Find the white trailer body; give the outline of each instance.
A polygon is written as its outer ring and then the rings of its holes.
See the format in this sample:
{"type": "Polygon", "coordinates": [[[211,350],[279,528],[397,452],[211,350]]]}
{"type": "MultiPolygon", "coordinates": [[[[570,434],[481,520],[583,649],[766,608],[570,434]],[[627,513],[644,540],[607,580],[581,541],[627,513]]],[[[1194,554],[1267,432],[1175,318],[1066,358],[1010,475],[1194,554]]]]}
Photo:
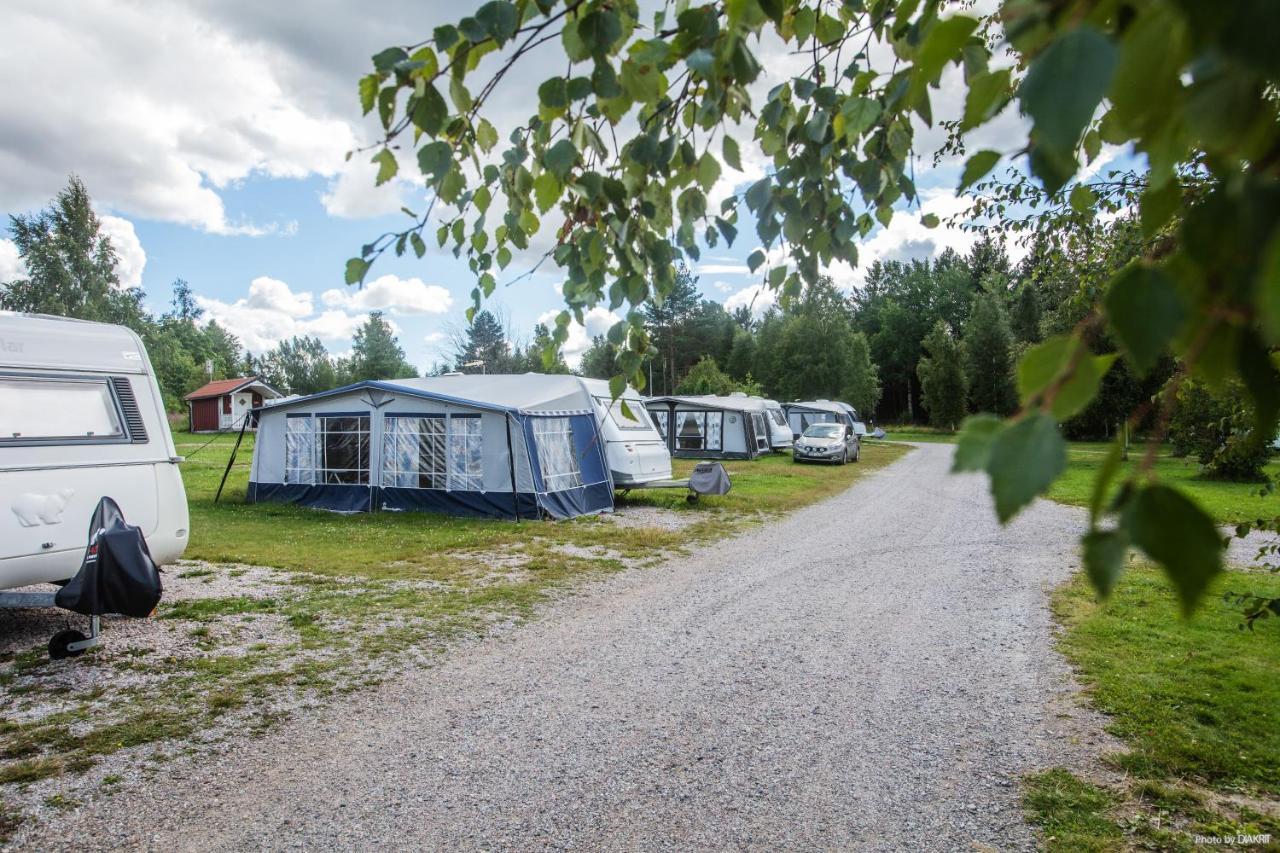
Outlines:
{"type": "Polygon", "coordinates": [[[617,400],[613,400],[607,380],[583,378],[579,380],[593,400],[601,434],[606,443],[606,455],[616,489],[623,489],[672,478],[672,458],[665,441],[654,425],[645,406],[645,400],[629,385],[617,400]],[[623,400],[627,411],[623,411],[623,400]]]}
{"type": "Polygon", "coordinates": [[[170,563],[180,557],[188,541],[189,518],[186,497],[160,391],[141,339],[124,327],[59,318],[0,311],[0,589],[67,580],[77,573],[85,554],[91,517],[101,498],[108,495],[118,503],[128,523],[140,527],[156,564],[170,563]]]}

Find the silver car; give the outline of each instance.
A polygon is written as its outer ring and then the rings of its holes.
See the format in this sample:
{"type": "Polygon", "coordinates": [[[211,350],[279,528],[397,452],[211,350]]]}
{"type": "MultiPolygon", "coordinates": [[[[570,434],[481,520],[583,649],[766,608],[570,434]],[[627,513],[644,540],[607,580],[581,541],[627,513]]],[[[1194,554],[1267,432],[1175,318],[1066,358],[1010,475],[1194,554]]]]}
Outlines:
{"type": "Polygon", "coordinates": [[[795,442],[793,450],[793,458],[794,462],[811,461],[819,461],[846,464],[850,461],[858,462],[860,454],[860,436],[845,424],[829,423],[817,423],[809,426],[795,442]]]}

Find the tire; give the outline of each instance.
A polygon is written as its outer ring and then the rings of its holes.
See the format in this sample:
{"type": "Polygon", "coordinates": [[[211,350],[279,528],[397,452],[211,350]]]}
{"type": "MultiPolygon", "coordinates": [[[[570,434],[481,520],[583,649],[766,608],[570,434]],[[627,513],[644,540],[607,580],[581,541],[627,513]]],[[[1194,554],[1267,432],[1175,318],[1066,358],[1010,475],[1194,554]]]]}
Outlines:
{"type": "Polygon", "coordinates": [[[79,631],[68,629],[55,634],[49,642],[48,647],[50,658],[56,660],[79,656],[84,653],[84,649],[71,650],[67,647],[72,643],[84,641],[88,638],[79,631]]]}
{"type": "Polygon", "coordinates": [[[860,441],[855,450],[854,456],[852,462],[856,463],[860,461],[860,441]]]}
{"type": "Polygon", "coordinates": [[[849,461],[847,448],[842,451],[842,456],[840,457],[839,464],[843,466],[843,465],[847,465],[849,461]]]}

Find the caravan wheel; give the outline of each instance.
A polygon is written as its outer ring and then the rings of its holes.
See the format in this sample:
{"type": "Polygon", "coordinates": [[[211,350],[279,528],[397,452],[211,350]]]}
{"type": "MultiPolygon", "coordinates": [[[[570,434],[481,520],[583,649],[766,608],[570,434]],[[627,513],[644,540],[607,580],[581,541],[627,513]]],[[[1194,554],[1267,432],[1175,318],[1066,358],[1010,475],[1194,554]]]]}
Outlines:
{"type": "Polygon", "coordinates": [[[70,644],[84,641],[88,638],[79,631],[68,629],[55,634],[48,643],[49,656],[53,659],[57,660],[82,655],[85,649],[72,650],[68,648],[70,644]]]}

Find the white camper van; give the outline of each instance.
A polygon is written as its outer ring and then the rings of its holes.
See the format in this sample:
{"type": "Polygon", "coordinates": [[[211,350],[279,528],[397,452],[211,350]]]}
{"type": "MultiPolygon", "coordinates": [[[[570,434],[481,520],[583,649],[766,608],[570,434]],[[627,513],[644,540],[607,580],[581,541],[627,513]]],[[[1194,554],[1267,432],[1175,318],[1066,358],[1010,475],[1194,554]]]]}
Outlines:
{"type": "Polygon", "coordinates": [[[91,517],[103,496],[113,498],[129,524],[140,527],[155,563],[164,564],[180,557],[188,540],[188,506],[159,389],[141,339],[124,327],[61,318],[0,312],[0,484],[0,549],[0,591],[33,584],[66,581],[78,572],[86,552],[91,517]]]}
{"type": "Polygon", "coordinates": [[[671,455],[661,434],[657,431],[645,406],[645,400],[629,385],[620,398],[613,401],[608,381],[596,379],[582,378],[580,382],[594,402],[601,433],[606,443],[606,453],[615,488],[625,489],[672,478],[671,455]],[[622,401],[626,401],[626,411],[623,410],[622,401]]]}

